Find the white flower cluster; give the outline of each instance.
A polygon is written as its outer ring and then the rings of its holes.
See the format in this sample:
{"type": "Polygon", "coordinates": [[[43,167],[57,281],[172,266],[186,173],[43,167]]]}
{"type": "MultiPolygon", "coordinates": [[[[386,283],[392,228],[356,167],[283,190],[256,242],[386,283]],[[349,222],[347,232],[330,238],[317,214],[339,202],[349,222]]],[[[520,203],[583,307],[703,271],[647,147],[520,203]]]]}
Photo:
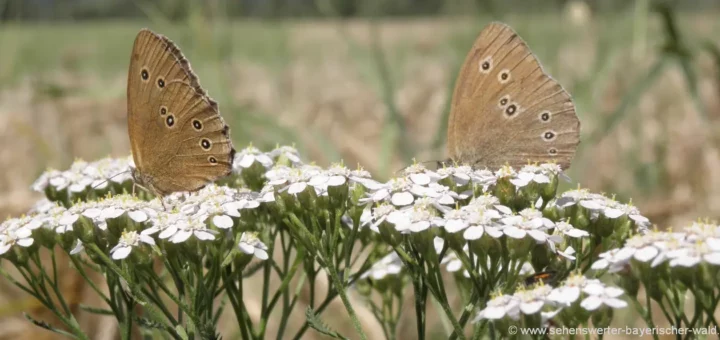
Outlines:
{"type": "MultiPolygon", "coordinates": [[[[129,195],[119,195],[95,201],[80,202],[67,209],[47,201],[42,201],[35,207],[33,215],[17,219],[11,219],[0,224],[0,255],[7,252],[15,244],[26,248],[34,243],[33,230],[43,227],[56,233],[69,235],[77,225],[78,220],[82,217],[91,222],[94,229],[93,233],[107,233],[109,221],[126,217],[138,226],[139,230],[123,230],[119,241],[110,251],[113,259],[123,259],[130,255],[132,249],[144,244],[155,245],[154,234],[161,240],[165,239],[173,243],[183,243],[192,236],[199,240],[207,241],[216,239],[218,231],[210,227],[210,223],[220,230],[233,228],[244,210],[257,208],[260,204],[256,194],[243,189],[237,189],[210,185],[194,193],[176,193],[166,198],[166,203],[172,210],[167,212],[157,200],[143,201],[129,195]]],[[[76,254],[84,250],[83,242],[78,239],[70,254],[76,254]]],[[[265,247],[256,243],[259,248],[265,247]]]]}
{"type": "Polygon", "coordinates": [[[599,194],[591,193],[585,189],[565,191],[552,203],[558,208],[562,210],[578,205],[590,211],[591,212],[590,219],[595,220],[602,216],[609,219],[616,219],[625,216],[634,221],[637,227],[637,232],[642,233],[646,233],[650,224],[648,219],[640,214],[637,208],[631,205],[621,203],[599,194]]]}
{"type": "MultiPolygon", "coordinates": [[[[33,191],[44,192],[49,186],[56,191],[67,189],[69,193],[80,193],[89,189],[105,190],[111,183],[122,184],[131,181],[131,168],[135,167],[132,156],[122,158],[106,158],[93,162],[76,160],[67,171],[49,170],[43,173],[32,185],[33,191]]],[[[240,173],[244,169],[251,167],[254,163],[258,163],[267,169],[271,168],[280,160],[286,160],[291,164],[295,166],[302,164],[297,150],[289,146],[281,146],[269,152],[264,153],[251,146],[236,153],[233,163],[233,172],[240,173]]]]}
{"type": "Polygon", "coordinates": [[[4,254],[10,250],[13,246],[30,247],[34,242],[32,235],[33,230],[40,228],[43,224],[42,220],[27,216],[23,217],[10,219],[0,224],[0,255],[4,254]]]}
{"type": "MultiPolygon", "coordinates": [[[[282,193],[286,192],[291,195],[296,195],[301,193],[307,189],[312,188],[318,196],[327,196],[329,187],[335,187],[349,184],[354,185],[358,183],[368,187],[372,187],[378,183],[368,177],[370,177],[368,172],[364,170],[351,170],[342,165],[338,164],[326,169],[313,165],[299,165],[295,167],[279,166],[269,170],[264,174],[268,181],[262,193],[282,193]]],[[[266,201],[273,199],[265,194],[261,195],[266,201]]]]}
{"type": "Polygon", "coordinates": [[[58,233],[63,233],[73,230],[73,226],[78,219],[83,216],[91,220],[97,228],[103,231],[107,231],[107,222],[111,219],[117,218],[127,213],[129,218],[138,223],[142,223],[157,217],[158,210],[162,210],[157,200],[148,202],[139,200],[133,196],[127,195],[119,195],[106,199],[101,199],[97,201],[79,202],[63,212],[58,219],[49,221],[49,225],[58,233]]]}
{"type": "Polygon", "coordinates": [[[393,276],[398,274],[403,270],[403,265],[402,261],[397,253],[393,251],[392,252],[373,264],[370,269],[361,275],[362,279],[368,278],[372,278],[374,280],[381,280],[387,277],[393,276]]]}
{"type": "Polygon", "coordinates": [[[295,148],[288,146],[281,146],[269,152],[263,152],[252,146],[250,146],[236,153],[233,162],[233,171],[236,173],[240,173],[245,169],[247,169],[253,166],[253,164],[259,164],[266,169],[270,169],[280,160],[286,160],[293,166],[303,165],[298,152],[295,148]]]}
{"type": "MultiPolygon", "coordinates": [[[[556,252],[556,245],[562,242],[564,234],[573,237],[583,237],[588,236],[587,232],[579,230],[564,222],[559,222],[559,227],[550,219],[543,217],[541,212],[532,208],[524,209],[515,215],[510,208],[501,205],[497,198],[488,194],[471,199],[468,204],[457,209],[451,209],[441,205],[436,201],[430,198],[416,198],[412,206],[408,207],[398,208],[390,204],[379,205],[373,209],[373,222],[371,226],[375,231],[382,222],[390,223],[399,233],[412,233],[421,232],[433,227],[443,227],[445,231],[450,234],[462,232],[463,238],[468,241],[478,240],[485,235],[494,238],[508,237],[515,239],[531,238],[538,244],[546,244],[552,251],[556,252]]],[[[572,247],[556,253],[569,259],[574,259],[572,247]]]]}
{"type": "Polygon", "coordinates": [[[561,310],[579,302],[581,307],[588,311],[594,311],[604,306],[616,309],[626,307],[627,303],[619,297],[625,293],[619,288],[608,286],[596,279],[589,279],[579,275],[570,277],[559,286],[555,288],[547,285],[536,285],[526,290],[519,290],[512,295],[500,295],[490,300],[485,308],[480,311],[474,321],[484,320],[498,320],[506,317],[517,321],[522,314],[527,315],[533,315],[540,313],[543,322],[557,315],[561,310]]]}
{"type": "Polygon", "coordinates": [[[56,191],[61,191],[67,188],[70,193],[77,193],[82,192],[89,188],[106,189],[111,182],[116,183],[124,183],[132,180],[130,169],[134,165],[131,157],[124,158],[106,158],[90,163],[80,160],[75,161],[68,170],[64,171],[52,170],[45,171],[32,185],[33,190],[40,192],[44,192],[46,188],[51,187],[56,191]]]}
{"type": "Polygon", "coordinates": [[[692,267],[704,263],[720,267],[720,225],[711,223],[695,222],[681,232],[663,231],[653,231],[631,237],[622,248],[608,251],[599,255],[600,259],[592,265],[592,269],[599,270],[607,270],[611,272],[618,272],[631,265],[632,260],[647,263],[653,268],[665,263],[672,267],[692,267]]]}
{"type": "Polygon", "coordinates": [[[559,167],[554,164],[528,165],[517,171],[505,166],[494,173],[486,169],[480,170],[474,170],[468,166],[444,167],[434,171],[427,169],[421,164],[415,164],[404,169],[403,176],[391,180],[386,183],[367,187],[370,192],[364,202],[382,203],[387,202],[399,208],[412,205],[415,200],[421,198],[431,198],[436,204],[452,206],[457,202],[466,200],[473,195],[473,184],[481,187],[485,193],[501,179],[507,178],[518,190],[532,183],[545,184],[551,183],[551,179],[562,174],[559,167]],[[463,190],[458,192],[460,186],[463,190]]]}

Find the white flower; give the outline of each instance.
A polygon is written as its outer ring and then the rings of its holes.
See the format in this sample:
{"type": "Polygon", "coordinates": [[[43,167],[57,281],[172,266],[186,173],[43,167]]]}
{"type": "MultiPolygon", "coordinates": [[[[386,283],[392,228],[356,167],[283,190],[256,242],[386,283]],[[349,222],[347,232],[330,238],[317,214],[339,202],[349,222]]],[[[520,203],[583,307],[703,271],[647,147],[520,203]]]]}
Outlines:
{"type": "Polygon", "coordinates": [[[142,231],[141,234],[146,235],[151,235],[160,231],[159,239],[167,239],[171,242],[176,243],[181,243],[193,236],[200,240],[214,240],[216,232],[208,229],[201,217],[193,216],[189,216],[179,213],[173,213],[167,214],[163,213],[158,216],[152,227],[142,231]]]}
{"type": "MultiPolygon", "coordinates": [[[[599,255],[599,259],[590,267],[595,270],[602,270],[606,269],[610,272],[616,272],[621,270],[630,264],[631,259],[646,263],[650,262],[651,267],[655,267],[670,258],[689,258],[685,256],[689,254],[687,250],[694,244],[687,242],[688,233],[654,232],[647,232],[649,233],[636,235],[627,240],[624,248],[613,249],[599,255]]],[[[705,253],[710,256],[708,258],[712,261],[712,250],[705,253]]],[[[684,260],[681,260],[673,264],[678,264],[684,260]]],[[[684,262],[687,264],[694,261],[684,262]]]]}
{"type": "MultiPolygon", "coordinates": [[[[317,166],[307,165],[303,165],[297,168],[291,168],[283,166],[274,168],[266,172],[265,176],[268,178],[267,184],[281,188],[278,192],[288,191],[288,194],[295,195],[301,193],[309,186],[308,181],[315,176],[323,172],[323,170],[317,166]]],[[[316,190],[317,194],[323,194],[323,192],[316,190]]]]}
{"type": "Polygon", "coordinates": [[[465,210],[459,209],[454,209],[456,210],[451,210],[445,213],[444,217],[446,221],[444,228],[450,233],[454,233],[463,230],[469,226],[467,219],[467,215],[465,210]]]}
{"type": "Polygon", "coordinates": [[[416,163],[404,169],[404,174],[409,181],[416,185],[422,186],[426,186],[440,179],[440,175],[439,175],[432,171],[427,169],[422,163],[416,163]]]}
{"type": "Polygon", "coordinates": [[[195,216],[197,219],[202,220],[212,217],[212,221],[215,226],[221,229],[227,229],[232,227],[234,223],[232,218],[240,217],[242,210],[257,208],[260,204],[257,194],[245,189],[237,189],[211,184],[196,192],[192,193],[176,193],[167,197],[165,200],[183,214],[195,216]]]}
{"type": "Polygon", "coordinates": [[[602,270],[607,269],[611,273],[622,271],[632,257],[633,251],[627,249],[622,248],[618,249],[612,249],[599,255],[599,259],[591,266],[592,269],[597,270],[602,270]]]}
{"type": "Polygon", "coordinates": [[[96,187],[103,188],[107,187],[107,182],[110,181],[118,183],[122,183],[131,179],[130,173],[131,159],[129,157],[122,159],[106,158],[90,163],[80,160],[76,160],[67,171],[49,170],[42,174],[35,182],[32,186],[34,190],[42,192],[49,186],[53,187],[57,192],[67,188],[69,192],[81,192],[89,188],[96,187]]]}
{"type": "Polygon", "coordinates": [[[555,206],[559,208],[564,209],[577,204],[591,211],[590,218],[595,221],[601,214],[607,218],[614,219],[626,215],[635,222],[638,233],[646,233],[650,224],[649,220],[640,214],[636,207],[627,204],[623,204],[599,194],[591,193],[584,189],[565,191],[561,196],[554,201],[555,206]]]}
{"type": "Polygon", "coordinates": [[[522,290],[513,294],[518,298],[520,305],[519,304],[520,311],[524,314],[528,315],[537,313],[541,311],[546,302],[547,298],[551,291],[553,287],[546,285],[536,285],[533,289],[529,290],[522,290]]]}
{"type": "Polygon", "coordinates": [[[560,250],[557,250],[556,253],[561,256],[569,260],[574,260],[577,258],[573,255],[577,252],[575,250],[572,246],[568,246],[564,251],[560,250]]]}
{"type": "Polygon", "coordinates": [[[333,187],[345,185],[348,181],[351,171],[342,165],[336,164],[327,169],[319,172],[315,174],[309,179],[308,184],[315,188],[316,192],[320,194],[327,194],[328,187],[333,187]]]}
{"type": "Polygon", "coordinates": [[[299,154],[298,150],[296,148],[289,146],[281,146],[267,153],[267,155],[277,161],[282,158],[289,160],[293,166],[298,166],[302,164],[299,154]]]}
{"type": "Polygon", "coordinates": [[[482,186],[483,192],[487,192],[491,186],[495,185],[497,181],[497,177],[495,175],[492,171],[485,169],[477,170],[473,172],[471,177],[473,182],[482,186]]]}
{"type": "Polygon", "coordinates": [[[273,166],[274,162],[272,158],[253,146],[250,146],[246,148],[235,154],[233,165],[233,171],[238,172],[251,167],[256,162],[266,168],[269,168],[273,166]]]}
{"type": "Polygon", "coordinates": [[[361,275],[361,278],[367,278],[369,277],[375,280],[380,280],[384,278],[392,275],[396,275],[400,273],[403,267],[402,261],[396,252],[392,252],[387,255],[372,265],[372,267],[366,272],[361,275]]]}
{"type": "Polygon", "coordinates": [[[539,243],[544,243],[548,240],[549,236],[546,232],[548,229],[554,227],[554,223],[549,219],[542,217],[542,213],[540,211],[533,209],[525,209],[517,215],[506,217],[501,220],[505,226],[502,231],[507,236],[517,239],[521,239],[528,235],[534,239],[539,243]]]}
{"type": "MultiPolygon", "coordinates": [[[[444,264],[447,271],[451,273],[455,273],[464,267],[462,262],[455,251],[448,251],[444,258],[441,260],[441,264],[444,264]]],[[[444,242],[441,238],[437,237],[434,239],[435,243],[435,249],[438,254],[442,251],[444,242]]],[[[470,273],[467,269],[463,269],[463,276],[466,278],[470,278],[470,273]]],[[[463,251],[466,255],[469,254],[469,248],[466,243],[463,247],[463,251]]],[[[478,257],[475,257],[475,265],[478,261],[478,257]]],[[[478,267],[477,270],[481,270],[478,267]]]]}
{"type": "Polygon", "coordinates": [[[519,316],[519,308],[520,302],[517,297],[509,295],[502,295],[493,298],[489,301],[485,309],[481,310],[474,321],[476,322],[482,319],[493,320],[501,319],[506,316],[515,319],[519,316]]]}
{"type": "Polygon", "coordinates": [[[382,223],[387,220],[390,215],[396,211],[396,209],[393,205],[387,204],[381,204],[372,209],[372,216],[371,220],[373,221],[369,228],[374,230],[378,230],[378,226],[382,223]]]}
{"type": "Polygon", "coordinates": [[[259,239],[255,233],[243,232],[238,245],[240,250],[244,253],[249,255],[253,255],[257,258],[261,260],[266,260],[269,258],[269,254],[267,253],[268,247],[262,242],[259,239]]]}
{"type": "Polygon", "coordinates": [[[0,225],[0,255],[5,253],[13,247],[11,246],[18,245],[24,247],[29,247],[34,243],[34,239],[32,237],[32,231],[42,226],[42,222],[38,219],[30,216],[29,217],[15,218],[7,220],[0,225]]]}
{"type": "Polygon", "coordinates": [[[82,202],[74,205],[64,213],[62,217],[57,221],[56,231],[62,233],[72,229],[72,225],[76,222],[81,215],[89,219],[101,230],[107,230],[107,220],[117,218],[126,213],[134,221],[138,223],[143,223],[156,216],[159,209],[162,209],[156,201],[148,202],[139,200],[138,198],[128,195],[118,195],[105,199],[94,201],[82,202]]]}
{"type": "MultiPolygon", "coordinates": [[[[363,210],[360,217],[359,222],[359,228],[370,228],[374,232],[379,232],[377,226],[372,224],[373,221],[372,210],[368,205],[363,210]]],[[[342,218],[343,223],[349,228],[351,229],[354,227],[353,222],[351,218],[348,214],[344,214],[342,218]]]]}
{"type": "Polygon", "coordinates": [[[622,289],[614,287],[608,287],[601,283],[597,282],[593,282],[585,285],[583,292],[589,295],[580,304],[583,308],[589,311],[595,310],[604,305],[617,309],[627,307],[627,302],[617,298],[624,293],[622,289]]]}
{"type": "Polygon", "coordinates": [[[458,186],[462,186],[469,183],[473,179],[474,172],[470,166],[444,166],[436,171],[437,175],[440,179],[450,177],[454,183],[458,186]]]}
{"type": "Polygon", "coordinates": [[[435,226],[440,226],[444,224],[444,220],[437,216],[437,212],[432,206],[432,202],[425,199],[419,199],[413,207],[395,211],[389,214],[387,221],[388,222],[395,225],[395,229],[402,233],[421,232],[435,226]]]}
{"type": "Polygon", "coordinates": [[[556,234],[560,234],[567,237],[576,238],[588,237],[589,233],[584,230],[578,229],[566,222],[562,221],[556,223],[555,226],[556,234]]]}
{"type": "Polygon", "coordinates": [[[275,189],[273,185],[266,184],[261,190],[257,199],[257,202],[262,203],[266,203],[275,202],[275,189]]]}
{"type": "Polygon", "coordinates": [[[551,291],[548,295],[548,300],[553,301],[563,306],[569,306],[576,302],[580,297],[582,289],[587,285],[593,283],[600,283],[600,281],[595,279],[589,279],[581,275],[572,275],[559,286],[551,291]]]}
{"type": "Polygon", "coordinates": [[[720,251],[714,250],[704,241],[696,241],[695,243],[686,245],[686,247],[669,252],[667,254],[670,266],[692,267],[704,261],[713,265],[720,265],[720,251]]]}
{"type": "Polygon", "coordinates": [[[519,189],[527,185],[531,182],[533,182],[541,184],[550,183],[550,176],[555,174],[551,172],[542,167],[534,165],[526,165],[517,173],[516,173],[514,178],[509,181],[519,189]]]}
{"type": "Polygon", "coordinates": [[[111,255],[114,260],[118,260],[127,258],[131,252],[133,247],[136,247],[143,243],[151,245],[155,245],[154,239],[147,235],[139,234],[135,231],[128,232],[123,232],[117,245],[110,250],[111,255]]]}

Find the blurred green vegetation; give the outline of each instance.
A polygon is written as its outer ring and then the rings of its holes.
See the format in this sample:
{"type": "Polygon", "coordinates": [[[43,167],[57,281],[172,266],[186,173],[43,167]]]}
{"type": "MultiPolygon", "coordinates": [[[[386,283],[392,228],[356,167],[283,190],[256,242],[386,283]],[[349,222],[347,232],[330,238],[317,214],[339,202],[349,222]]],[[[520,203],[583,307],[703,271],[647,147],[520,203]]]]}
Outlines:
{"type": "MultiPolygon", "coordinates": [[[[496,15],[506,12],[525,13],[553,12],[564,8],[571,0],[381,0],[190,0],[2,0],[0,4],[0,20],[89,20],[107,18],[128,18],[141,17],[147,14],[142,7],[151,6],[156,8],[166,15],[168,19],[180,21],[199,10],[209,14],[221,13],[231,17],[259,17],[263,18],[304,17],[317,17],[326,15],[325,8],[330,6],[336,9],[337,15],[343,17],[382,16],[415,16],[467,14],[469,10],[496,15]]],[[[583,0],[593,12],[621,12],[632,8],[634,1],[622,0],[583,0]]],[[[720,7],[717,0],[681,0],[674,4],[679,10],[706,10],[720,7]]]]}

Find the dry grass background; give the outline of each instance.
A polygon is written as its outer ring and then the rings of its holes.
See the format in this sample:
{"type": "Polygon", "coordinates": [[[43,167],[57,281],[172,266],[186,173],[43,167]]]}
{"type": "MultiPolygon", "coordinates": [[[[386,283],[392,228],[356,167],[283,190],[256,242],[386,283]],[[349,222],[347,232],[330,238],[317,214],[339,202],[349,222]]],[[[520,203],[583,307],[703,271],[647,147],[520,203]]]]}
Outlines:
{"type": "MultiPolygon", "coordinates": [[[[108,155],[126,156],[129,152],[126,124],[125,88],[127,60],[135,32],[146,25],[170,37],[180,45],[231,126],[236,145],[242,147],[248,143],[267,148],[279,143],[296,143],[305,159],[326,165],[343,159],[347,165],[360,164],[382,179],[413,161],[442,159],[442,149],[431,146],[441,124],[454,74],[478,31],[488,20],[426,19],[383,21],[377,23],[321,21],[293,22],[191,23],[188,29],[159,24],[125,22],[82,24],[0,26],[0,199],[0,214],[21,215],[41,196],[29,190],[30,183],[47,167],[66,168],[76,158],[91,160],[108,155]],[[376,63],[374,44],[381,46],[393,87],[392,96],[414,154],[401,154],[392,143],[400,131],[387,124],[389,109],[383,95],[388,93],[376,63]]],[[[650,16],[646,36],[633,30],[633,17],[594,18],[578,24],[556,16],[510,17],[504,19],[525,38],[548,70],[574,96],[582,124],[581,147],[569,175],[577,182],[594,191],[617,194],[620,199],[630,199],[661,228],[679,226],[698,217],[720,218],[720,70],[709,54],[697,53],[693,64],[699,76],[697,84],[706,115],[700,113],[688,94],[681,69],[672,63],[624,114],[613,129],[603,130],[604,122],[659,57],[660,25],[650,16]]],[[[20,318],[21,310],[42,318],[49,315],[2,279],[0,283],[0,337],[10,339],[53,338],[20,318]]],[[[715,13],[681,15],[680,26],[693,49],[706,39],[719,45],[720,24],[715,13]]],[[[112,319],[96,319],[80,313],[80,321],[95,339],[114,339],[112,319]]],[[[65,290],[71,301],[93,303],[81,280],[67,269],[65,290]]],[[[331,325],[349,329],[340,303],[324,314],[331,325]]],[[[398,339],[409,339],[414,332],[412,314],[407,312],[398,339]]],[[[368,310],[359,310],[371,339],[380,337],[368,310]]],[[[296,328],[305,318],[300,307],[293,322],[296,328]]],[[[246,296],[246,303],[251,307],[254,296],[246,296]]],[[[429,328],[432,334],[439,334],[439,326],[429,328]]],[[[310,331],[306,338],[316,338],[310,331]]]]}

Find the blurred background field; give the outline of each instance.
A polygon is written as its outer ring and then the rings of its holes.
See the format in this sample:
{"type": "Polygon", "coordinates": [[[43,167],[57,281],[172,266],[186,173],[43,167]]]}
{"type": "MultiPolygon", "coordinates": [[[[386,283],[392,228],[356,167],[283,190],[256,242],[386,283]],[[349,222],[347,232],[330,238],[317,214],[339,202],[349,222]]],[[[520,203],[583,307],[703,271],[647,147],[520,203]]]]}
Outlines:
{"type": "MultiPolygon", "coordinates": [[[[130,50],[136,32],[146,26],[173,39],[188,57],[204,88],[220,103],[221,112],[230,125],[237,149],[252,144],[266,150],[278,144],[295,144],[305,159],[324,166],[341,160],[352,166],[359,164],[380,179],[388,179],[396,171],[414,161],[443,160],[446,114],[455,76],[478,31],[493,19],[509,23],[527,42],[549,72],[573,95],[582,126],[580,147],[569,173],[574,183],[595,191],[616,194],[619,199],[630,200],[662,230],[701,217],[720,218],[720,4],[716,1],[631,1],[343,0],[168,1],[0,0],[0,177],[0,214],[18,216],[42,196],[31,191],[30,185],[47,167],[65,169],[77,158],[92,160],[110,155],[128,156],[125,91],[130,50]]],[[[0,336],[10,339],[48,336],[20,318],[21,310],[42,315],[41,308],[0,280],[0,336]]],[[[67,293],[82,302],[85,288],[68,274],[67,293]]],[[[85,324],[98,330],[98,339],[114,337],[103,324],[86,319],[85,324]]],[[[341,328],[346,326],[341,307],[325,320],[341,328]]],[[[366,328],[371,330],[374,320],[368,316],[366,328]]],[[[411,335],[413,320],[406,323],[411,335]]]]}

